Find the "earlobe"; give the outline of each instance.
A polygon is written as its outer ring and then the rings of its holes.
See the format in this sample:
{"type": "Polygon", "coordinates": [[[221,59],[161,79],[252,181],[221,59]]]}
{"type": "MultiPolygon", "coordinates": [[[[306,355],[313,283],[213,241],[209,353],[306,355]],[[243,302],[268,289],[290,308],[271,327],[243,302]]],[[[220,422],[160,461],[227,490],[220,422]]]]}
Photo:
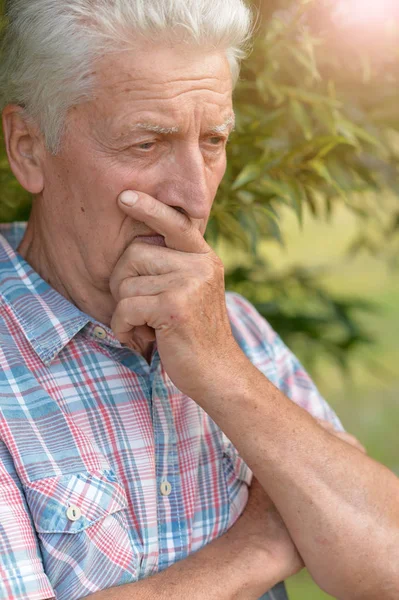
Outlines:
{"type": "Polygon", "coordinates": [[[24,189],[35,195],[39,194],[43,191],[44,185],[44,181],[41,161],[40,159],[41,155],[42,143],[37,130],[32,124],[27,121],[22,108],[16,105],[9,105],[4,109],[2,117],[4,136],[8,158],[11,168],[18,181],[24,189]]]}

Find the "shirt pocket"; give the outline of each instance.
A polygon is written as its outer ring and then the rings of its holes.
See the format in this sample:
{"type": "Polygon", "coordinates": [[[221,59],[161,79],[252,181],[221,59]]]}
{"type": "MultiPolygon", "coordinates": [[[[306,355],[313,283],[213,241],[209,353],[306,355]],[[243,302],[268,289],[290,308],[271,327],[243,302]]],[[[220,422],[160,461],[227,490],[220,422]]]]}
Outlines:
{"type": "Polygon", "coordinates": [[[57,600],[74,600],[100,590],[136,581],[138,568],[137,559],[130,540],[126,512],[128,504],[125,490],[111,469],[92,473],[84,472],[37,480],[24,486],[25,495],[38,537],[41,549],[45,571],[56,593],[57,600]]]}
{"type": "Polygon", "coordinates": [[[234,524],[243,512],[248,501],[249,491],[253,476],[252,472],[240,456],[237,450],[227,437],[224,436],[223,467],[225,480],[229,502],[230,511],[229,520],[229,528],[234,524]]]}

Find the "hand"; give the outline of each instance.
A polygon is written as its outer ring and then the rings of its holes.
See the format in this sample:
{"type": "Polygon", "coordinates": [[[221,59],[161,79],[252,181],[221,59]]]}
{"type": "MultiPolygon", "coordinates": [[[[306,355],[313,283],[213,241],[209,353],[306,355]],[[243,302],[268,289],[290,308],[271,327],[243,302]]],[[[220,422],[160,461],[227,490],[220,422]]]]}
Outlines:
{"type": "Polygon", "coordinates": [[[346,432],[337,431],[332,424],[328,421],[320,419],[316,419],[319,425],[331,434],[345,442],[356,448],[364,454],[367,454],[367,451],[361,443],[352,435],[346,432]]]}
{"type": "Polygon", "coordinates": [[[139,336],[150,339],[154,332],[162,362],[170,378],[183,393],[191,396],[223,360],[228,364],[233,352],[238,355],[240,351],[232,335],[225,301],[224,272],[222,263],[206,242],[201,233],[188,217],[169,206],[141,192],[134,206],[119,205],[128,216],[147,225],[150,230],[164,237],[166,248],[135,240],[127,249],[118,262],[110,279],[110,290],[117,304],[112,320],[111,325],[117,339],[136,350],[139,336]]]}
{"type": "Polygon", "coordinates": [[[244,555],[251,557],[251,564],[256,568],[257,578],[259,582],[259,597],[270,589],[270,572],[273,567],[276,573],[275,583],[282,581],[302,570],[304,564],[295,546],[283,521],[272,502],[258,481],[254,477],[250,490],[249,500],[243,514],[228,533],[236,539],[242,548],[244,555]]]}

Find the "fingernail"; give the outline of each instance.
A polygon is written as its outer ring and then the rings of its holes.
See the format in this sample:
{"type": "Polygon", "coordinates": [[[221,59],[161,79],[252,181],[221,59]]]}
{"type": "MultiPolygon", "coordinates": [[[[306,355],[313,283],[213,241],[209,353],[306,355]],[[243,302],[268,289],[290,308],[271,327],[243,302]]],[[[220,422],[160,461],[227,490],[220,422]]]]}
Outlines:
{"type": "Polygon", "coordinates": [[[120,202],[127,206],[134,206],[139,198],[139,196],[136,192],[130,191],[124,191],[120,196],[120,202]]]}

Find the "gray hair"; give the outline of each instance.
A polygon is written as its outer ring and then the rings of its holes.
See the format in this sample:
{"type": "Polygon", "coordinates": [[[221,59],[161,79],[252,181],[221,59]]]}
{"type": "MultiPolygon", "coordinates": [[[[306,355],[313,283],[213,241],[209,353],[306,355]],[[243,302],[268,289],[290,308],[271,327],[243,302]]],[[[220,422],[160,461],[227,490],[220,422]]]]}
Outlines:
{"type": "Polygon", "coordinates": [[[60,148],[67,112],[71,107],[91,99],[95,88],[94,61],[107,53],[134,46],[135,40],[180,41],[190,43],[205,49],[219,49],[225,52],[230,65],[234,85],[238,80],[241,61],[246,55],[253,28],[253,14],[243,0],[7,0],[6,5],[6,23],[3,33],[2,53],[0,67],[0,108],[4,108],[7,104],[14,103],[24,108],[26,118],[37,124],[43,134],[49,151],[56,154],[60,148]]]}

